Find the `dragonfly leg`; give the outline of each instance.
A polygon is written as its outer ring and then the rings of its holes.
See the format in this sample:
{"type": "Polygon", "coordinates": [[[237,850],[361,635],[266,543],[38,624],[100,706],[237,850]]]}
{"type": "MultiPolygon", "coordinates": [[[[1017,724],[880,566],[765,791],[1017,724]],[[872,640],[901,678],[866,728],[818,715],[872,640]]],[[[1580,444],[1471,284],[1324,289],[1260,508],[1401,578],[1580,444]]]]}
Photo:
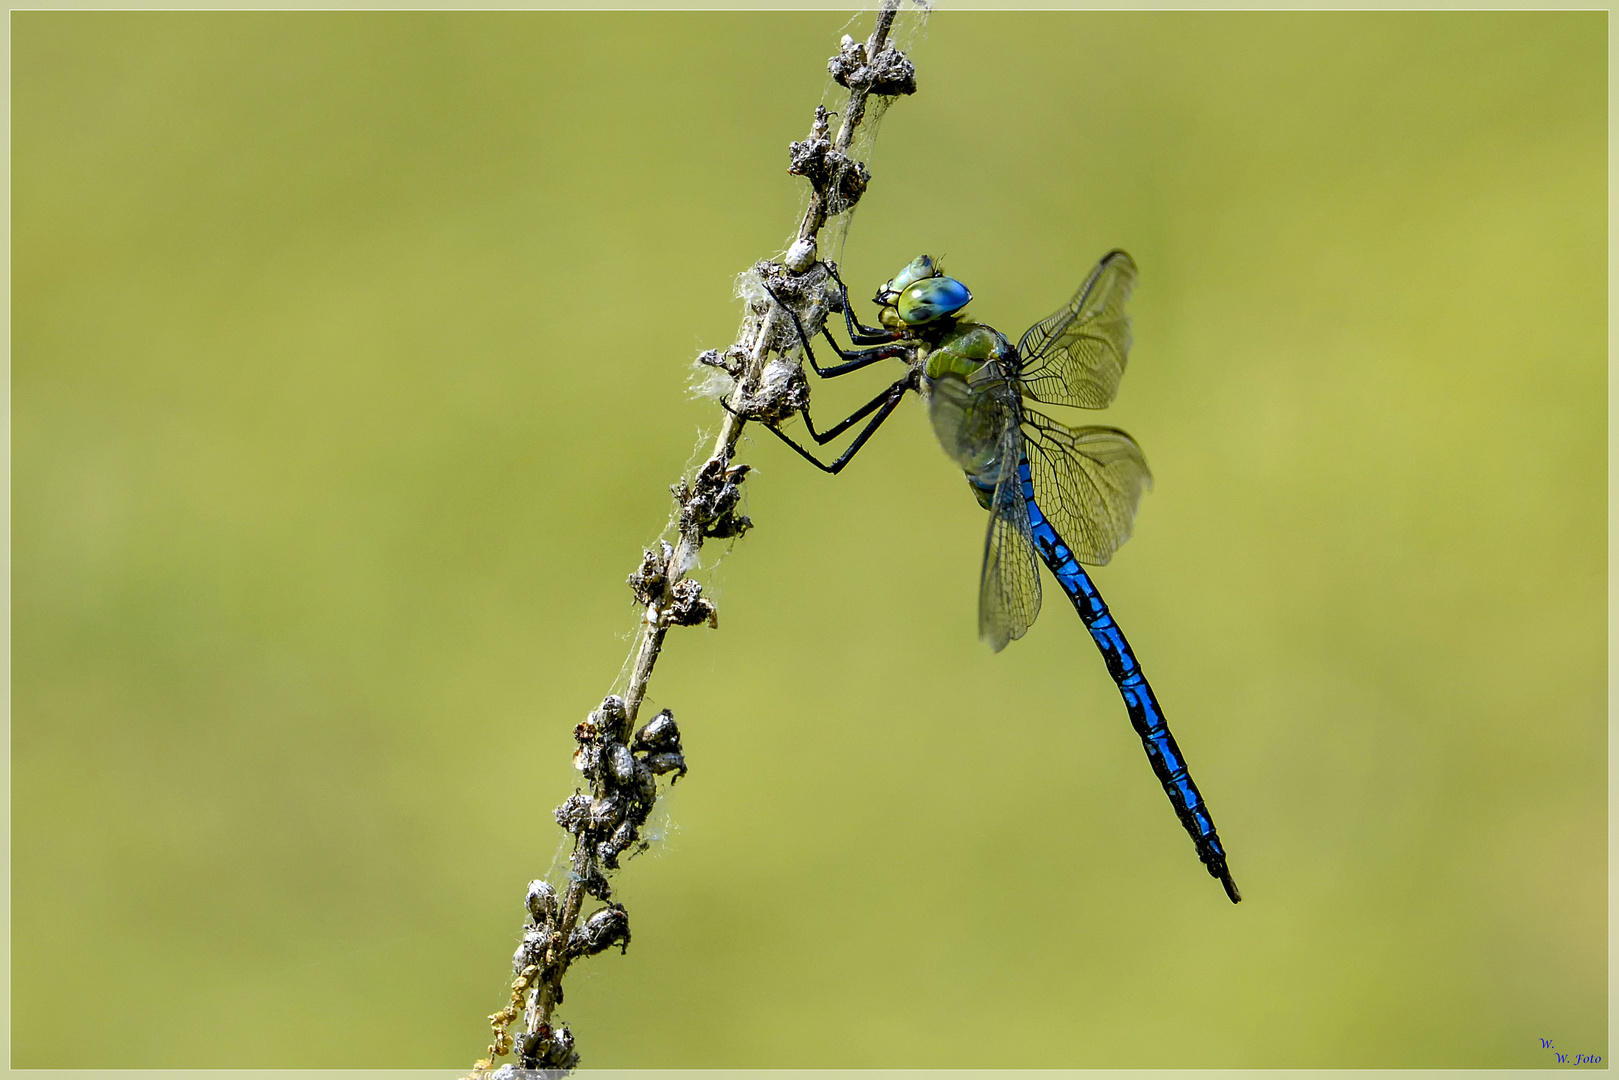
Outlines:
{"type": "Polygon", "coordinates": [[[834,264],[826,263],[829,272],[839,286],[843,311],[850,339],[853,344],[858,346],[871,345],[893,340],[900,336],[897,332],[881,328],[866,327],[854,318],[849,300],[848,286],[842,281],[834,264]]]}
{"type": "Polygon", "coordinates": [[[819,376],[828,378],[851,372],[888,358],[907,358],[912,352],[914,347],[908,344],[892,343],[867,349],[843,350],[831,336],[829,331],[823,326],[822,334],[843,362],[824,369],[817,364],[806,340],[805,351],[812,367],[819,376]]]}
{"type": "MultiPolygon", "coordinates": [[[[874,410],[885,405],[891,410],[906,390],[915,389],[916,377],[915,373],[910,373],[879,394],[846,418],[824,432],[817,433],[807,407],[800,411],[809,433],[819,445],[824,445],[843,433],[874,410]]],[[[869,435],[864,432],[858,441],[863,441],[869,435]]],[[[880,420],[875,422],[869,430],[873,430],[880,420]]]]}
{"type": "MultiPolygon", "coordinates": [[[[874,411],[876,413],[841,455],[829,464],[821,461],[810,452],[773,424],[763,425],[803,458],[823,471],[835,475],[840,472],[894,410],[903,398],[905,392],[913,387],[915,376],[908,374],[848,417],[823,433],[815,432],[807,408],[801,411],[811,435],[822,446],[874,411]]],[[[727,403],[721,400],[722,407],[740,417],[727,403]]]]}
{"type": "Polygon", "coordinates": [[[846,351],[840,347],[823,325],[822,333],[843,362],[823,369],[816,360],[807,335],[795,310],[784,302],[766,284],[765,289],[775,303],[787,312],[791,319],[811,367],[820,376],[826,378],[834,377],[860,369],[883,359],[907,356],[911,351],[911,346],[896,342],[891,334],[882,339],[888,343],[874,348],[846,351]]]}

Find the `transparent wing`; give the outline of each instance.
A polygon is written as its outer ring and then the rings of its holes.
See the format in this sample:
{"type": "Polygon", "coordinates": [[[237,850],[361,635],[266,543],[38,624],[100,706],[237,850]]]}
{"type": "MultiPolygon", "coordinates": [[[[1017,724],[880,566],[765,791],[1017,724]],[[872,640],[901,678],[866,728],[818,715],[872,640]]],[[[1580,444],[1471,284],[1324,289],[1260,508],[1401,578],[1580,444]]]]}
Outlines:
{"type": "Polygon", "coordinates": [[[1103,408],[1114,399],[1124,372],[1131,343],[1130,319],[1125,307],[1137,279],[1137,270],[1129,255],[1117,249],[1104,256],[1069,303],[1028,330],[1017,346],[1023,360],[1022,382],[1029,395],[1041,402],[1087,408],[1103,408]]]}
{"type": "Polygon", "coordinates": [[[1081,563],[1102,565],[1129,538],[1142,493],[1151,486],[1152,478],[1140,448],[1127,433],[1110,427],[1069,427],[1034,411],[1024,412],[1025,452],[1030,462],[1036,502],[1081,563]]]}
{"type": "Polygon", "coordinates": [[[1016,429],[1018,406],[1016,389],[1001,376],[997,365],[993,371],[983,370],[970,382],[958,376],[950,375],[926,380],[924,386],[930,421],[939,442],[948,455],[971,476],[988,477],[993,482],[998,476],[1009,432],[1016,429]]]}
{"type": "Polygon", "coordinates": [[[997,652],[1026,633],[1038,615],[1041,599],[1037,555],[1030,535],[1031,527],[1018,469],[1020,439],[1014,426],[1005,442],[1004,464],[992,500],[981,575],[979,611],[979,636],[997,652]]]}

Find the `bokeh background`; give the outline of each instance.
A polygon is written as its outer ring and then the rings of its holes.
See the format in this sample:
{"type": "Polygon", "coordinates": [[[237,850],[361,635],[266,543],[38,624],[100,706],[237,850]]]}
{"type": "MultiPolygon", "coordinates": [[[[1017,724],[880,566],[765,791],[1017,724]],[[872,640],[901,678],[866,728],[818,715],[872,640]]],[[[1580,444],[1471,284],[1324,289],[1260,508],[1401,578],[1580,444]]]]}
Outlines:
{"type": "MultiPolygon", "coordinates": [[[[573,970],[564,1011],[591,1066],[1551,1066],[1541,1042],[1606,1057],[1605,538],[1606,16],[1600,13],[938,13],[915,45],[922,90],[887,113],[843,266],[859,297],[925,250],[975,289],[975,313],[1014,335],[1064,301],[1103,251],[1122,245],[1140,262],[1134,361],[1109,421],[1139,438],[1157,475],[1131,543],[1096,578],[1140,652],[1226,839],[1247,901],[1234,909],[1194,859],[1079,620],[1056,601],[1028,638],[993,656],[973,633],[982,515],[911,402],[841,478],[814,473],[763,433],[743,445],[754,530],[708,576],[722,622],[673,636],[651,695],[680,718],[692,771],[668,800],[667,840],[618,877],[635,941],[573,970]]],[[[13,1062],[18,1066],[467,1066],[503,999],[527,881],[553,865],[574,725],[615,683],[636,617],[624,581],[669,515],[668,491],[719,414],[686,392],[694,355],[733,340],[733,276],[787,240],[803,199],[785,145],[805,135],[840,33],[870,28],[842,13],[17,13],[13,17],[13,1062]]],[[[813,388],[828,418],[885,383],[874,374],[813,388]]]]}

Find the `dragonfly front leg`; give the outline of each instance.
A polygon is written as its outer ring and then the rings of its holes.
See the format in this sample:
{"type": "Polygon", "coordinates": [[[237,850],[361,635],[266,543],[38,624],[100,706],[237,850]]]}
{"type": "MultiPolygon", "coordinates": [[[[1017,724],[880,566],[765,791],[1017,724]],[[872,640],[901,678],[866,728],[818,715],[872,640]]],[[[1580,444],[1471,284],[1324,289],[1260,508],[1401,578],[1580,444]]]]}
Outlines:
{"type": "Polygon", "coordinates": [[[766,284],[765,289],[775,303],[789,314],[811,367],[822,378],[836,377],[865,367],[884,359],[908,356],[913,346],[896,340],[892,333],[881,339],[889,343],[874,348],[846,351],[839,346],[824,325],[821,331],[835,352],[843,362],[823,369],[816,360],[807,335],[795,310],[784,302],[766,284]]]}
{"type": "MultiPolygon", "coordinates": [[[[816,433],[807,407],[800,410],[810,434],[819,445],[824,445],[875,411],[874,415],[845,451],[830,464],[823,462],[772,423],[763,425],[803,458],[825,472],[835,475],[841,471],[899,404],[907,390],[915,388],[915,373],[909,373],[826,432],[816,433]]],[[[729,412],[742,418],[723,399],[720,404],[729,412]]]]}
{"type": "Polygon", "coordinates": [[[866,327],[854,318],[849,300],[848,287],[842,280],[833,264],[825,263],[830,274],[839,286],[843,313],[845,314],[847,329],[852,343],[858,346],[871,345],[894,340],[902,335],[897,331],[880,328],[866,327]]]}

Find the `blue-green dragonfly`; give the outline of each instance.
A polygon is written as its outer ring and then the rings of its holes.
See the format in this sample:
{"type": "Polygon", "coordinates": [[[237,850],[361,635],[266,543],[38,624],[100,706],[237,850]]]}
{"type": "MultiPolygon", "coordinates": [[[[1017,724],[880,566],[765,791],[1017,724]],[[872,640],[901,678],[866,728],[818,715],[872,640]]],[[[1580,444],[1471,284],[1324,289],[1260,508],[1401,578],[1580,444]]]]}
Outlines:
{"type": "Polygon", "coordinates": [[[790,314],[811,367],[822,377],[835,377],[893,357],[907,362],[906,374],[852,415],[825,431],[816,431],[806,404],[798,409],[812,438],[822,446],[867,419],[845,452],[826,464],[770,422],[765,425],[799,454],[828,473],[839,473],[911,390],[925,399],[934,431],[947,454],[961,467],[976,498],[990,512],[979,593],[979,634],[995,651],[1025,634],[1039,612],[1041,592],[1037,561],[1043,561],[1078,612],[1100,650],[1155,772],[1203,862],[1234,903],[1241,900],[1213,822],[1131,648],[1081,563],[1105,564],[1130,535],[1139,499],[1152,480],[1139,445],[1121,429],[1097,426],[1071,427],[1039,411],[1039,404],[1098,409],[1116,396],[1131,346],[1130,320],[1125,307],[1137,279],[1136,265],[1124,251],[1104,255],[1070,302],[1029,329],[1015,346],[996,329],[961,315],[973,294],[926,255],[915,259],[876,293],[880,327],[866,327],[853,316],[846,288],[833,272],[853,349],[842,348],[823,324],[822,332],[841,362],[824,368],[817,363],[798,313],[770,289],[775,302],[790,314]]]}

